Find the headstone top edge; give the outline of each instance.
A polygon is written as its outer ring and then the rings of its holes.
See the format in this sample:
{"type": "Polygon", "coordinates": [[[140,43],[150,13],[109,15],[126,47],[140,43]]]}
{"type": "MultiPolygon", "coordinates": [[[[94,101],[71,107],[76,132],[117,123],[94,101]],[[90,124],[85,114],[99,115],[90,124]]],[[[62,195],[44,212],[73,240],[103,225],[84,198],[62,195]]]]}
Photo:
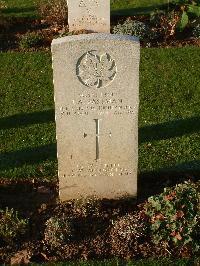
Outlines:
{"type": "Polygon", "coordinates": [[[69,42],[85,40],[87,41],[94,40],[106,40],[127,41],[133,41],[137,43],[140,43],[139,38],[135,36],[126,35],[122,35],[105,33],[93,33],[91,34],[84,34],[69,36],[59,38],[52,41],[52,46],[55,45],[65,43],[66,41],[69,42]]]}

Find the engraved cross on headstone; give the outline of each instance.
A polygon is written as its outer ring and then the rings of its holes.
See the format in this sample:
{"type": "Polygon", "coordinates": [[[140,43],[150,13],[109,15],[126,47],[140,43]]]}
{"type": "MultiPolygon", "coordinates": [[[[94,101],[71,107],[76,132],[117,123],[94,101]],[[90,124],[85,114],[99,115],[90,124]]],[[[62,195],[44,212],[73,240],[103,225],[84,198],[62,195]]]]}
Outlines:
{"type": "Polygon", "coordinates": [[[110,33],[110,1],[108,0],[67,0],[68,8],[68,17],[69,31],[87,30],[87,31],[91,32],[106,33],[110,33]]]}
{"type": "MultiPolygon", "coordinates": [[[[107,134],[100,134],[100,120],[98,119],[94,119],[96,126],[96,135],[95,133],[96,139],[96,159],[95,159],[96,161],[100,159],[100,136],[104,135],[108,135],[107,134]]],[[[85,139],[88,135],[92,135],[93,137],[93,134],[90,134],[84,133],[84,137],[85,139]]],[[[113,133],[109,132],[108,136],[110,137],[113,135],[111,134],[113,133]]]]}

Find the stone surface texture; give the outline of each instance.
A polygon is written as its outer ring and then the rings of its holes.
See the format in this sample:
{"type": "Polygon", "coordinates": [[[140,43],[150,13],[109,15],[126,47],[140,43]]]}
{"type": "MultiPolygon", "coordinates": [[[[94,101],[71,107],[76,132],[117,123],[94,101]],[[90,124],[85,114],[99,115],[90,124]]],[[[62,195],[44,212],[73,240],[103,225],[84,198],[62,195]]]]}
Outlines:
{"type": "Polygon", "coordinates": [[[55,99],[57,141],[60,196],[61,201],[77,198],[95,196],[102,198],[106,198],[115,199],[126,196],[131,197],[136,197],[137,193],[138,136],[139,78],[139,69],[140,47],[138,39],[130,36],[125,36],[106,34],[83,34],[85,35],[72,36],[54,40],[52,44],[55,99]]]}
{"type": "Polygon", "coordinates": [[[80,30],[84,29],[92,32],[109,33],[110,33],[110,1],[108,0],[69,0],[67,1],[68,5],[68,17],[69,31],[80,30]]]}

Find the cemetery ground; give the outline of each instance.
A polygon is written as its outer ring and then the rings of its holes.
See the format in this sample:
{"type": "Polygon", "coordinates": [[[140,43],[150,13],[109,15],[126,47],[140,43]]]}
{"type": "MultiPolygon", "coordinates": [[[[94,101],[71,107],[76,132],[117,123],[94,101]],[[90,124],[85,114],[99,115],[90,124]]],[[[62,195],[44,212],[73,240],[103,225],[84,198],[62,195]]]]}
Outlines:
{"type": "MultiPolygon", "coordinates": [[[[44,45],[22,49],[17,46],[9,46],[8,52],[0,52],[0,59],[0,156],[0,264],[7,263],[51,262],[69,260],[111,259],[111,261],[100,262],[96,261],[90,264],[99,265],[123,265],[132,259],[131,265],[198,265],[199,233],[199,190],[200,160],[199,148],[200,140],[199,132],[200,128],[200,79],[199,75],[200,59],[199,48],[194,46],[178,48],[141,48],[140,80],[139,152],[138,202],[127,199],[119,201],[98,200],[94,198],[80,201],[70,201],[66,204],[58,204],[56,145],[51,58],[49,44],[55,32],[44,45]],[[161,257],[160,262],[152,260],[135,261],[151,257],[161,257]],[[176,263],[173,258],[181,258],[176,263]],[[163,192],[165,186],[170,188],[163,192]],[[112,260],[116,256],[120,260],[112,260]]],[[[24,23],[28,16],[27,30],[22,29],[22,35],[32,27],[31,17],[38,14],[31,1],[19,1],[18,4],[24,4],[24,10],[17,9],[13,1],[7,1],[12,9],[10,15],[18,14],[24,23]],[[26,18],[22,18],[22,13],[26,18]]],[[[120,8],[121,1],[116,1],[116,7],[120,8]]],[[[194,43],[198,47],[198,40],[194,43]]]]}

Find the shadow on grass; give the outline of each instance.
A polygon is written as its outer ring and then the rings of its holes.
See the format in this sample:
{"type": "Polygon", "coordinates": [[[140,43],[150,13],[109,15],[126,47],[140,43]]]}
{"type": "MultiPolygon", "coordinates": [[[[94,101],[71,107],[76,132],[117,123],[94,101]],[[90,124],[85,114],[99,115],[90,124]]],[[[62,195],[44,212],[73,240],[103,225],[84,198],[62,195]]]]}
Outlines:
{"type": "Polygon", "coordinates": [[[47,110],[38,112],[23,114],[19,114],[7,117],[1,118],[0,121],[0,129],[4,129],[17,128],[34,124],[39,124],[53,122],[55,121],[55,112],[52,108],[52,110],[47,110]]]}
{"type": "Polygon", "coordinates": [[[155,125],[150,126],[146,126],[139,129],[139,142],[140,144],[144,142],[159,140],[163,140],[181,136],[188,134],[194,133],[200,131],[200,117],[193,117],[185,119],[167,122],[155,125]]]}
{"type": "MultiPolygon", "coordinates": [[[[148,126],[146,126],[139,128],[139,144],[150,141],[157,140],[163,140],[176,137],[182,136],[188,134],[194,133],[200,131],[200,117],[191,117],[191,118],[176,120],[159,124],[148,126]]],[[[7,117],[1,118],[0,121],[0,130],[23,127],[28,126],[34,124],[39,124],[53,122],[55,121],[55,112],[52,108],[51,110],[39,111],[39,112],[23,114],[19,114],[7,117]]]]}
{"type": "MultiPolygon", "coordinates": [[[[174,185],[187,178],[193,176],[200,176],[200,161],[193,161],[189,162],[186,162],[182,164],[172,166],[171,168],[165,169],[159,169],[150,173],[143,172],[139,174],[139,199],[144,199],[151,195],[161,192],[164,187],[174,185]]],[[[193,133],[200,131],[200,117],[194,117],[185,119],[173,121],[155,125],[143,127],[139,129],[139,142],[141,143],[149,141],[167,139],[193,133]]],[[[0,154],[0,170],[4,171],[10,169],[19,168],[25,165],[38,164],[47,160],[50,161],[56,161],[57,156],[56,153],[56,143],[53,143],[35,148],[28,148],[17,151],[9,152],[0,154]]],[[[27,114],[20,114],[0,119],[1,130],[2,129],[16,128],[33,124],[40,124],[54,121],[54,110],[49,110],[27,114]]]]}
{"type": "Polygon", "coordinates": [[[37,8],[33,6],[31,7],[20,7],[22,8],[18,7],[8,8],[2,9],[2,14],[9,16],[9,15],[13,16],[22,17],[26,16],[31,17],[35,17],[36,15],[37,8]]]}
{"type": "Polygon", "coordinates": [[[168,168],[158,169],[157,171],[147,172],[141,172],[138,177],[138,200],[142,202],[143,201],[145,200],[150,196],[161,193],[165,187],[171,187],[188,180],[196,181],[200,179],[200,162],[199,160],[195,160],[193,161],[187,162],[180,164],[178,164],[170,168],[168,168]]]}
{"type": "MultiPolygon", "coordinates": [[[[155,140],[162,140],[182,136],[186,134],[189,134],[200,131],[200,117],[194,117],[190,118],[168,122],[150,126],[143,127],[139,129],[139,143],[147,142],[155,140]]],[[[28,148],[17,151],[14,151],[0,154],[0,170],[4,170],[11,169],[15,167],[20,167],[25,164],[33,164],[40,163],[46,160],[56,160],[56,143],[52,143],[50,144],[34,148],[28,148]]],[[[26,114],[20,114],[0,119],[0,129],[4,130],[5,129],[16,128],[28,126],[34,124],[40,124],[45,123],[54,122],[54,109],[49,110],[26,114]]],[[[184,165],[183,169],[191,169],[188,162],[188,166],[184,165]]],[[[181,167],[178,168],[181,170],[181,167]]]]}
{"type": "Polygon", "coordinates": [[[34,148],[28,148],[17,151],[9,152],[1,154],[0,155],[0,170],[6,170],[11,169],[16,167],[20,167],[26,164],[28,165],[35,164],[43,162],[47,160],[54,161],[56,160],[56,145],[57,144],[54,143],[50,144],[34,148]]]}

